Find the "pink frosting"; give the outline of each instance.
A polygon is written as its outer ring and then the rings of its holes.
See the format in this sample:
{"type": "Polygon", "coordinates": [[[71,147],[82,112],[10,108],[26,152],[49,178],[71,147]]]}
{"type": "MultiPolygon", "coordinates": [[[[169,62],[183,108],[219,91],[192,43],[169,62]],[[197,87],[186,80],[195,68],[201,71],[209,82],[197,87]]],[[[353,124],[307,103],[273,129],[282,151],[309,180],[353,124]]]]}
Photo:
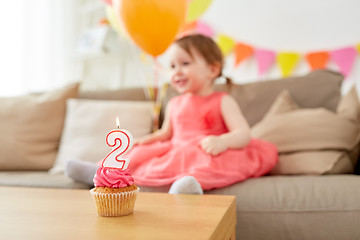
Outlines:
{"type": "Polygon", "coordinates": [[[121,170],[116,168],[100,167],[97,171],[93,179],[95,187],[105,187],[116,188],[120,188],[132,185],[134,182],[131,171],[129,169],[121,170]]]}

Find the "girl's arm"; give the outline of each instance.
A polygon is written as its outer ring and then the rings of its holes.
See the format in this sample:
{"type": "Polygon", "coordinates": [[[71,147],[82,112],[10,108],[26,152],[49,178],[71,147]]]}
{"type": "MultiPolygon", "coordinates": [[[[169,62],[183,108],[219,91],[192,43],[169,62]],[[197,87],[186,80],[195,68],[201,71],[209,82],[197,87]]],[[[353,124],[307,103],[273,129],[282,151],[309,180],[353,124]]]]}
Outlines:
{"type": "Polygon", "coordinates": [[[219,137],[226,143],[228,148],[241,148],[246,146],[250,141],[251,135],[249,126],[239,107],[237,103],[231,96],[225,95],[222,100],[221,107],[222,115],[229,132],[222,135],[219,137]]]}
{"type": "Polygon", "coordinates": [[[229,95],[225,95],[222,99],[221,106],[221,112],[225,123],[229,131],[228,133],[223,134],[219,136],[208,136],[202,140],[201,145],[204,151],[212,155],[216,155],[224,151],[229,148],[235,149],[244,147],[249,143],[250,139],[250,128],[246,120],[241,112],[239,107],[235,100],[229,95]]]}
{"type": "Polygon", "coordinates": [[[170,139],[172,135],[172,130],[170,118],[170,108],[171,104],[168,104],[166,110],[163,124],[160,130],[157,131],[148,135],[138,138],[134,140],[134,145],[137,144],[149,144],[158,141],[165,141],[170,139]]]}

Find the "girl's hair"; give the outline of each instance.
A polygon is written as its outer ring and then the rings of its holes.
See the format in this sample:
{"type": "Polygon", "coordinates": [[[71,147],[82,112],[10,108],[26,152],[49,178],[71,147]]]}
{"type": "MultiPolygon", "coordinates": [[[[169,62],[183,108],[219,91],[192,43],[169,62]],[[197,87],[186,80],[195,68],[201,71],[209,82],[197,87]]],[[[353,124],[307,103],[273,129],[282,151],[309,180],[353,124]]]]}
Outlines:
{"type": "MultiPolygon", "coordinates": [[[[188,35],[179,39],[174,42],[176,44],[186,51],[192,58],[193,56],[191,49],[192,48],[193,48],[200,53],[208,64],[219,64],[220,68],[220,71],[218,77],[222,77],[222,71],[224,63],[223,55],[220,49],[216,43],[215,41],[208,37],[200,34],[191,34],[193,35],[188,35]]],[[[232,82],[230,78],[226,77],[226,81],[229,86],[232,82]]]]}

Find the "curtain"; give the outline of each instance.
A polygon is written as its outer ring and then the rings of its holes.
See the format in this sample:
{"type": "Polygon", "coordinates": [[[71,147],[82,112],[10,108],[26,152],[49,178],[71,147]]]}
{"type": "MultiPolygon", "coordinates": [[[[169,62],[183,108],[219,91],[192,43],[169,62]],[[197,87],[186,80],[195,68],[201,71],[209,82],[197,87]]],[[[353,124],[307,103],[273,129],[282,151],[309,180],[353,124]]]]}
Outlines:
{"type": "Polygon", "coordinates": [[[0,26],[2,39],[0,42],[0,96],[11,96],[18,95],[30,92],[37,92],[49,90],[64,85],[75,78],[76,64],[73,54],[78,31],[77,16],[77,8],[80,0],[12,0],[12,1],[0,1],[0,26]]]}

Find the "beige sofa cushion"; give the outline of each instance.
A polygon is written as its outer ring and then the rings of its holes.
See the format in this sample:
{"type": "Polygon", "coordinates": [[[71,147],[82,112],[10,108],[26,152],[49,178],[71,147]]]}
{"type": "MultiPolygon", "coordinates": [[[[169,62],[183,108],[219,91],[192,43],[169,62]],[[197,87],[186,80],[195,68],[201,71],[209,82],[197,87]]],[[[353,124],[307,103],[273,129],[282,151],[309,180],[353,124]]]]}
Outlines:
{"type": "MultiPolygon", "coordinates": [[[[303,76],[285,78],[274,80],[262,81],[246,84],[233,84],[231,88],[224,85],[216,85],[216,90],[229,92],[239,105],[250,126],[252,126],[261,120],[267,112],[276,98],[283,89],[288,89],[291,95],[298,105],[303,108],[314,108],[323,107],[332,111],[336,111],[337,104],[341,96],[340,88],[343,77],[341,74],[335,72],[324,70],[318,70],[303,76]]],[[[169,87],[165,97],[163,106],[165,106],[171,98],[177,95],[176,91],[169,87]]],[[[162,109],[161,118],[163,118],[164,109],[162,109]]]]}
{"type": "Polygon", "coordinates": [[[355,123],[358,123],[360,119],[360,106],[358,96],[356,89],[356,87],[352,87],[348,93],[344,96],[341,99],[336,110],[338,114],[351,121],[355,123]]]}
{"type": "Polygon", "coordinates": [[[0,98],[0,170],[48,170],[53,164],[55,160],[64,122],[66,99],[77,97],[78,91],[78,84],[72,84],[61,89],[41,94],[30,94],[25,96],[0,98]]]}
{"type": "Polygon", "coordinates": [[[105,138],[108,132],[116,127],[116,115],[120,120],[120,128],[130,131],[135,138],[150,133],[152,125],[152,118],[151,114],[153,105],[151,101],[120,101],[98,100],[76,99],[69,99],[67,103],[67,107],[65,124],[57,157],[56,162],[49,173],[62,173],[65,168],[66,162],[71,159],[78,159],[90,162],[97,163],[103,159],[111,150],[105,142],[105,138]]]}
{"type": "Polygon", "coordinates": [[[63,174],[51,174],[47,171],[0,171],[0,186],[8,186],[27,187],[31,187],[54,188],[61,188],[82,189],[89,189],[88,185],[73,181],[73,180],[67,177],[63,174]]]}
{"type": "Polygon", "coordinates": [[[311,109],[296,109],[296,103],[292,101],[289,92],[286,91],[280,94],[264,119],[252,128],[252,136],[261,139],[271,142],[277,145],[279,152],[279,162],[270,173],[275,174],[315,174],[338,173],[349,173],[353,171],[354,165],[354,159],[351,159],[350,154],[354,149],[358,149],[360,134],[360,125],[357,117],[349,120],[349,116],[358,116],[358,103],[356,91],[351,90],[344,98],[344,101],[340,101],[337,114],[323,108],[311,109]],[[343,104],[347,103],[346,99],[353,99],[356,104],[351,112],[349,108],[344,115],[343,104]]]}
{"type": "Polygon", "coordinates": [[[310,240],[345,239],[359,239],[360,231],[358,224],[360,216],[360,184],[359,177],[355,175],[345,174],[339,175],[303,176],[267,176],[259,178],[248,179],[240,184],[235,184],[225,188],[221,188],[206,192],[208,194],[224,194],[236,196],[237,216],[236,234],[238,239],[310,240]]]}

